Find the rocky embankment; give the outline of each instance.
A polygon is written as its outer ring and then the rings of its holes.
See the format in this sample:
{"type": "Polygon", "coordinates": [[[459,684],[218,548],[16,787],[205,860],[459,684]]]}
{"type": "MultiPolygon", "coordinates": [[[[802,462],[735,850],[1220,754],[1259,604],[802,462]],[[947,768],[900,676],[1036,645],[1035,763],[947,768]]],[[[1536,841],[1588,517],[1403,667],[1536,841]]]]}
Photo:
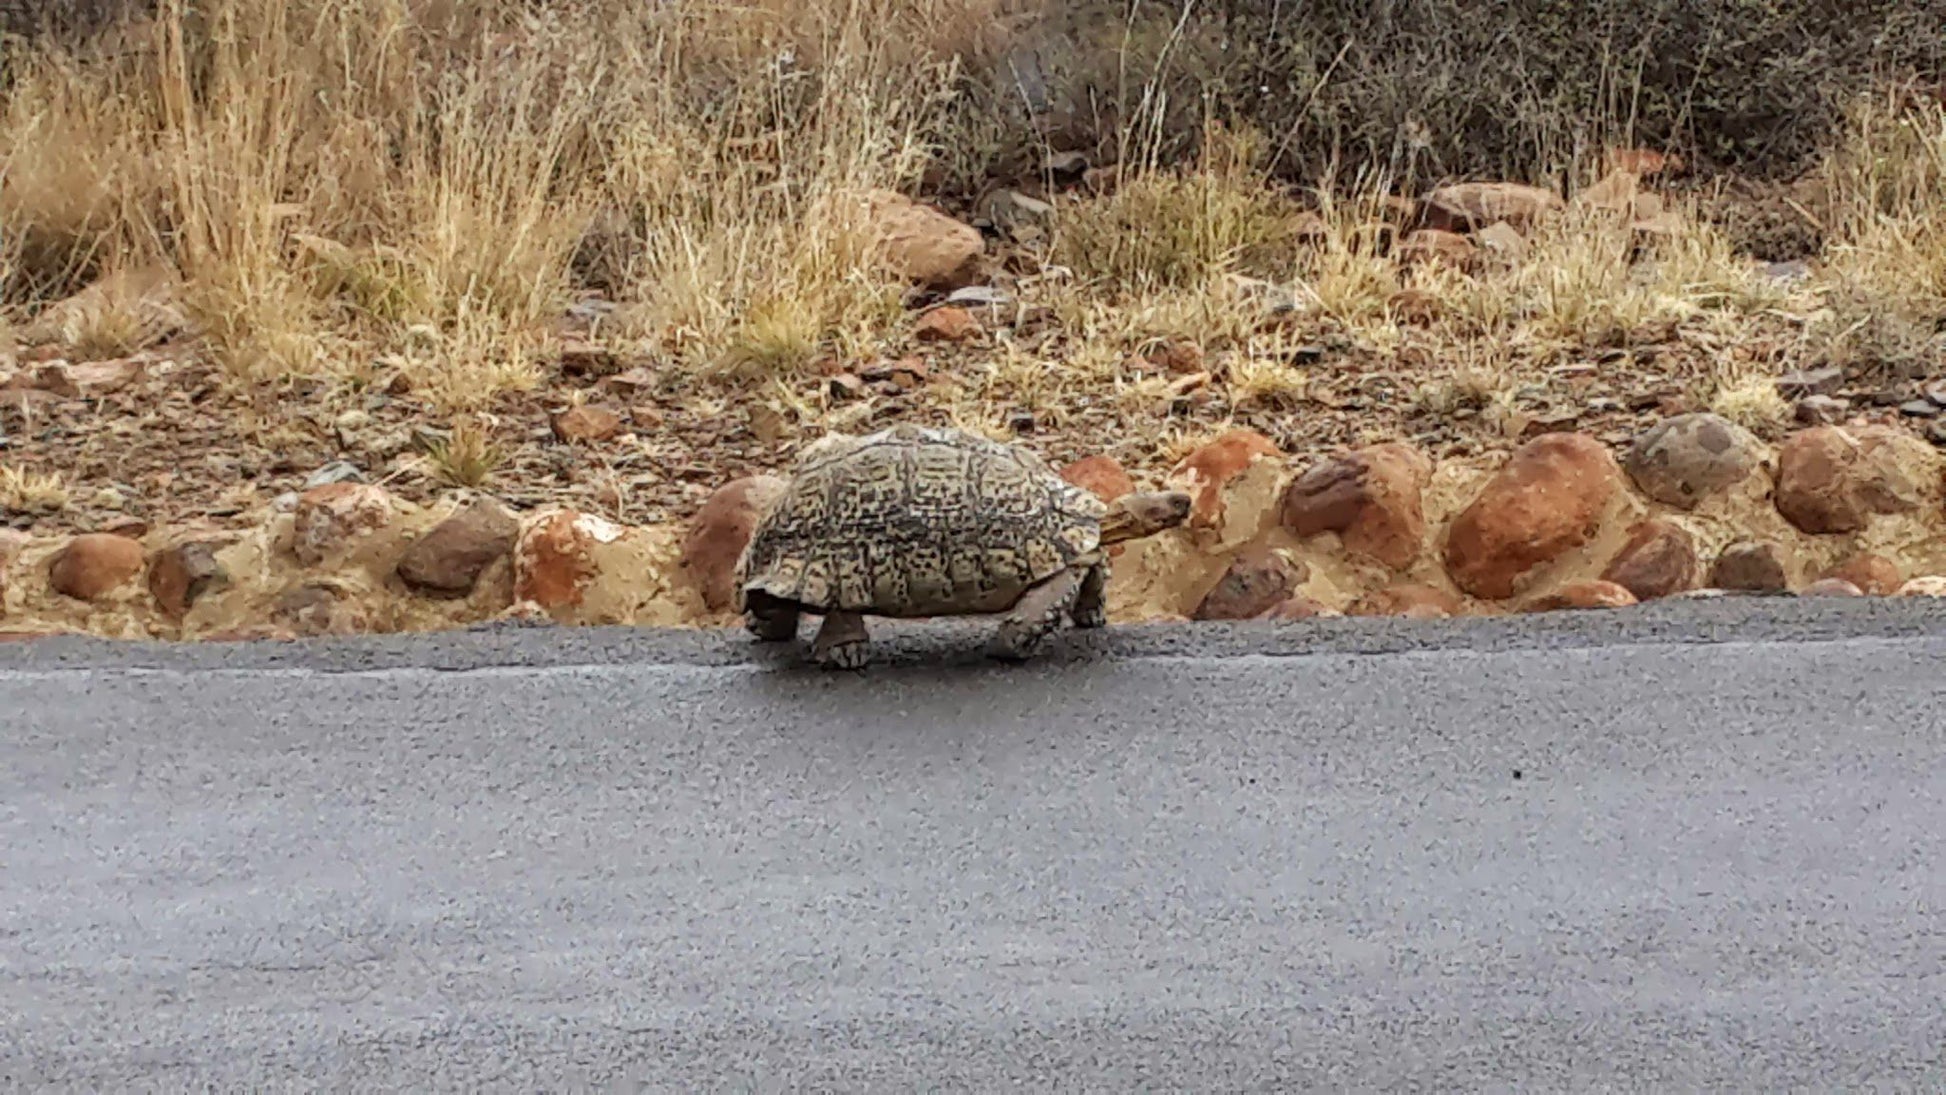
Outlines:
{"type": "MultiPolygon", "coordinates": [[[[1907,432],[1877,425],[1812,426],[1772,446],[1718,416],[1700,413],[1665,419],[1617,451],[1581,433],[1544,433],[1500,459],[1435,462],[1407,443],[1374,444],[1294,468],[1269,440],[1248,429],[1218,435],[1189,454],[1165,478],[1193,492],[1194,514],[1186,527],[1119,549],[1109,595],[1111,620],[1301,618],[1342,614],[1426,617],[1622,607],[1645,600],[1725,591],[1855,596],[1946,595],[1946,456],[1907,432]]],[[[17,639],[71,631],[120,638],[211,640],[439,629],[510,616],[572,624],[733,625],[731,570],[759,510],[778,480],[762,474],[723,484],[684,526],[626,527],[562,507],[519,513],[488,496],[461,494],[421,507],[367,483],[316,486],[247,533],[184,526],[41,539],[0,530],[0,635],[17,639]]],[[[1116,461],[1095,456],[1066,466],[1062,474],[1110,499],[1137,486],[1116,461]]]]}

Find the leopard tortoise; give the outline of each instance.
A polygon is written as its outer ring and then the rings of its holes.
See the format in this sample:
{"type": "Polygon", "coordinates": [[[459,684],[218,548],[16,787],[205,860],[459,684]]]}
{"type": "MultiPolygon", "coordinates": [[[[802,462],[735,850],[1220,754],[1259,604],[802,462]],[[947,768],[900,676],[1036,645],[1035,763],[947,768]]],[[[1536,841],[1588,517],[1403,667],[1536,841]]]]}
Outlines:
{"type": "Polygon", "coordinates": [[[1039,456],[1025,449],[955,430],[903,424],[863,437],[832,435],[807,448],[791,471],[786,489],[762,514],[738,564],[739,607],[751,632],[761,641],[782,642],[796,637],[801,613],[824,617],[810,649],[813,660],[835,668],[862,669],[868,658],[867,615],[902,618],[1005,613],[987,648],[991,656],[1014,661],[1034,655],[1067,615],[1078,628],[1105,626],[1104,590],[1110,572],[1105,546],[1158,533],[1185,521],[1191,498],[1179,491],[1130,494],[1112,504],[1058,476],[1039,456]]]}

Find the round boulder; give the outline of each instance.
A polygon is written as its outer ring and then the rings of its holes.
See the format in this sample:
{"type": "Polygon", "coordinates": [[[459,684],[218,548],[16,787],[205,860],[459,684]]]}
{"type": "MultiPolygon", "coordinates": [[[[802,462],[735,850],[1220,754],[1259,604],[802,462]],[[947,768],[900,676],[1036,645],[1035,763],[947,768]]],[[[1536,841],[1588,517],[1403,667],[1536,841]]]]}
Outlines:
{"type": "Polygon", "coordinates": [[[1814,534],[1848,533],[1863,529],[1874,516],[1913,512],[1937,498],[1939,491],[1939,457],[1932,447],[1909,433],[1885,426],[1820,426],[1797,432],[1780,449],[1775,505],[1782,516],[1803,532],[1814,534]]]}
{"type": "Polygon", "coordinates": [[[134,578],[144,569],[145,555],[140,543],[127,537],[103,533],[89,533],[75,537],[52,558],[49,567],[49,581],[54,590],[64,596],[84,601],[96,601],[134,578]]]}
{"type": "Polygon", "coordinates": [[[1593,539],[1621,481],[1620,471],[1607,448],[1591,438],[1575,433],[1549,433],[1523,444],[1449,528],[1444,553],[1445,566],[1458,588],[1476,597],[1501,600],[1512,596],[1521,577],[1593,539]]]}
{"type": "Polygon", "coordinates": [[[1318,463],[1292,481],[1284,493],[1279,512],[1280,522],[1294,534],[1304,538],[1327,532],[1338,532],[1346,549],[1371,558],[1394,570],[1404,570],[1419,558],[1424,538],[1423,491],[1432,474],[1432,463],[1421,451],[1402,443],[1384,443],[1318,463]]]}
{"type": "Polygon", "coordinates": [[[1699,567],[1699,556],[1693,536],[1684,528],[1668,520],[1653,518],[1639,522],[1631,528],[1628,538],[1602,573],[1602,579],[1627,589],[1638,602],[1670,596],[1695,586],[1699,567]]]}
{"type": "Polygon", "coordinates": [[[1742,481],[1762,464],[1761,442],[1750,432],[1718,415],[1700,412],[1671,417],[1638,436],[1624,458],[1624,468],[1639,490],[1655,501],[1686,510],[1694,508],[1699,502],[1742,481]]]}

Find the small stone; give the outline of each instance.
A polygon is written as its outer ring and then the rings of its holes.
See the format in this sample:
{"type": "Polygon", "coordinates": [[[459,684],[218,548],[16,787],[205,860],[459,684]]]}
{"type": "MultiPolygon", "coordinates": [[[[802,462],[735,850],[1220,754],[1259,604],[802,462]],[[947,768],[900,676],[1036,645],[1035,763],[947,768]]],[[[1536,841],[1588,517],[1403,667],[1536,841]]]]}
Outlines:
{"type": "Polygon", "coordinates": [[[1691,588],[1696,582],[1700,562],[1693,535],[1669,520],[1653,518],[1639,522],[1631,528],[1627,540],[1602,574],[1602,579],[1625,588],[1639,602],[1670,596],[1691,588]]]}
{"type": "Polygon", "coordinates": [[[1420,583],[1399,583],[1367,594],[1354,601],[1347,611],[1349,615],[1366,617],[1391,616],[1418,619],[1440,619],[1461,615],[1464,607],[1460,598],[1451,592],[1420,583]]]}
{"type": "Polygon", "coordinates": [[[1279,511],[1280,523],[1300,538],[1336,531],[1347,550],[1368,556],[1395,570],[1407,569],[1421,554],[1425,533],[1422,492],[1432,476],[1432,463],[1422,452],[1406,444],[1393,442],[1368,447],[1315,465],[1286,487],[1279,511]]]}
{"type": "Polygon", "coordinates": [[[1897,563],[1883,556],[1872,553],[1860,553],[1826,571],[1822,577],[1845,581],[1871,596],[1890,596],[1896,593],[1904,583],[1904,575],[1897,563]]]}
{"type": "Polygon", "coordinates": [[[552,417],[551,424],[554,435],[561,441],[572,444],[595,444],[613,439],[623,431],[624,421],[620,413],[610,408],[596,405],[577,405],[552,417]]]}
{"type": "Polygon", "coordinates": [[[906,280],[941,291],[962,288],[978,281],[979,262],[986,246],[978,230],[893,191],[879,190],[865,194],[863,203],[870,221],[869,229],[879,253],[894,273],[906,280]]]}
{"type": "Polygon", "coordinates": [[[350,409],[339,414],[333,421],[334,428],[340,432],[349,433],[364,429],[371,424],[372,418],[368,412],[358,409],[350,409]]]}
{"type": "Polygon", "coordinates": [[[621,372],[621,362],[617,355],[606,346],[576,338],[564,338],[561,343],[558,361],[563,375],[574,377],[605,377],[621,372]]]}
{"type": "Polygon", "coordinates": [[[1576,433],[1547,434],[1523,444],[1450,525],[1443,555],[1448,572],[1461,590],[1480,598],[1500,599],[1512,596],[1520,579],[1529,572],[1594,539],[1607,508],[1620,487],[1622,475],[1608,449],[1593,439],[1576,433]]]}
{"type": "Polygon", "coordinates": [[[1033,434],[1037,429],[1037,422],[1035,417],[1030,411],[1015,411],[1009,414],[1007,421],[1007,428],[1016,435],[1026,435],[1033,434]]]}
{"type": "Polygon", "coordinates": [[[946,303],[963,307],[972,306],[998,307],[1012,303],[1014,298],[1005,290],[992,286],[980,285],[966,287],[955,290],[946,296],[946,303]]]}
{"type": "Polygon", "coordinates": [[[292,550],[297,559],[306,565],[316,565],[328,556],[343,551],[355,537],[383,527],[393,514],[393,501],[383,488],[372,485],[339,482],[312,488],[300,495],[294,507],[292,550]]]}
{"type": "Polygon", "coordinates": [[[1309,576],[1308,567],[1275,551],[1255,549],[1239,553],[1231,562],[1225,573],[1201,601],[1192,616],[1197,620],[1241,620],[1257,616],[1283,601],[1309,576]]]}
{"type": "Polygon", "coordinates": [[[1426,227],[1453,232],[1473,231],[1496,222],[1504,222],[1516,230],[1524,230],[1546,216],[1566,208],[1562,198],[1550,190],[1509,182],[1466,182],[1439,187],[1425,195],[1420,204],[1421,217],[1426,227]]]}
{"type": "Polygon", "coordinates": [[[1903,597],[1921,597],[1946,598],[1946,576],[1936,575],[1928,575],[1913,578],[1903,583],[1897,591],[1897,595],[1903,597]]]}
{"type": "Polygon", "coordinates": [[[1483,251],[1503,263],[1517,262],[1525,256],[1529,249],[1528,242],[1520,232],[1504,221],[1497,221],[1479,230],[1474,237],[1483,251]]]}
{"type": "Polygon", "coordinates": [[[433,597],[462,599],[473,591],[481,574],[492,564],[511,553],[519,530],[518,519],[504,506],[488,497],[477,497],[439,523],[402,553],[395,572],[406,586],[433,597]]]}
{"type": "Polygon", "coordinates": [[[1774,502],[1779,512],[1799,530],[1813,534],[1846,533],[1863,529],[1874,516],[1910,512],[1935,499],[1939,490],[1939,454],[1917,438],[1895,428],[1879,426],[1842,427],[1829,426],[1806,429],[1792,436],[1780,449],[1774,502]]]}
{"type": "Polygon", "coordinates": [[[1699,502],[1742,481],[1762,464],[1761,444],[1746,430],[1717,415],[1708,413],[1692,413],[1669,418],[1639,435],[1622,462],[1634,484],[1652,499],[1683,509],[1693,509],[1699,502]]]}
{"type": "Polygon", "coordinates": [[[859,376],[848,373],[841,373],[827,378],[827,393],[832,400],[839,401],[859,399],[867,394],[866,382],[859,376]]]}
{"type": "Polygon", "coordinates": [[[1822,578],[1806,586],[1798,594],[1807,597],[1824,596],[1861,597],[1865,595],[1857,585],[1845,580],[1834,578],[1822,578]]]}
{"type": "Polygon", "coordinates": [[[705,605],[712,612],[729,611],[736,603],[735,571],[740,558],[764,512],[783,494],[787,481],[774,475],[755,475],[731,481],[712,493],[691,521],[678,562],[699,590],[705,605]]]}
{"type": "Polygon", "coordinates": [[[1898,408],[1901,413],[1909,417],[1926,418],[1933,418],[1941,414],[1941,407],[1927,399],[1919,399],[1902,402],[1898,408]]]}
{"type": "Polygon", "coordinates": [[[1060,469],[1059,474],[1066,481],[1089,490],[1105,502],[1112,502],[1135,491],[1134,483],[1119,461],[1105,454],[1097,454],[1074,461],[1060,469]]]}
{"type": "Polygon", "coordinates": [[[95,601],[128,582],[142,571],[145,561],[143,549],[136,540],[99,532],[77,535],[55,554],[50,563],[49,581],[54,590],[64,596],[84,601],[95,601]]]}
{"type": "Polygon", "coordinates": [[[1926,399],[1941,407],[1946,407],[1946,379],[1932,381],[1924,386],[1923,393],[1926,399]]]}
{"type": "Polygon", "coordinates": [[[309,475],[304,482],[303,486],[306,490],[335,483],[364,482],[364,475],[357,467],[348,462],[340,460],[326,464],[309,475]]]}
{"type": "Polygon", "coordinates": [[[229,576],[216,555],[216,545],[202,541],[189,541],[159,550],[149,558],[148,588],[161,610],[170,618],[180,621],[201,597],[229,585],[229,576]]]}
{"type": "Polygon", "coordinates": [[[947,305],[928,311],[921,315],[914,328],[914,338],[921,343],[957,343],[969,341],[978,337],[983,332],[980,323],[969,311],[962,307],[947,305]]]}
{"type": "Polygon", "coordinates": [[[1455,232],[1435,229],[1421,229],[1410,233],[1402,239],[1394,250],[1394,258],[1403,266],[1413,266],[1443,264],[1459,270],[1469,270],[1477,259],[1478,247],[1471,239],[1455,232]]]}
{"type": "Polygon", "coordinates": [[[1771,541],[1740,541],[1727,546],[1721,551],[1712,567],[1707,580],[1708,586],[1719,590],[1769,593],[1782,592],[1789,588],[1790,583],[1780,547],[1771,541]]]}
{"type": "Polygon", "coordinates": [[[1522,611],[1541,612],[1626,607],[1638,603],[1636,598],[1629,590],[1614,582],[1603,580],[1582,580],[1569,583],[1554,591],[1528,602],[1522,611]]]}
{"type": "Polygon", "coordinates": [[[1814,395],[1832,396],[1844,383],[1844,374],[1842,368],[1832,366],[1814,369],[1793,371],[1778,377],[1775,383],[1779,394],[1788,400],[1814,395]]]}

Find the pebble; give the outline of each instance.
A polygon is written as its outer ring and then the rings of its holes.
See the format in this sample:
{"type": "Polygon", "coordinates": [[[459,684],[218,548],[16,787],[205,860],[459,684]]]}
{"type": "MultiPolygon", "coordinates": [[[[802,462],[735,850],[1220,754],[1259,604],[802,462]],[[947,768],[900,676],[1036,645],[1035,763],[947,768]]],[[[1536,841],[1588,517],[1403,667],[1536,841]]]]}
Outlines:
{"type": "Polygon", "coordinates": [[[1899,409],[1902,414],[1913,417],[1926,418],[1933,418],[1941,414],[1941,407],[1929,400],[1921,399],[1908,401],[1899,405],[1899,409]]]}
{"type": "Polygon", "coordinates": [[[346,461],[339,460],[326,464],[310,474],[302,484],[306,490],[325,485],[342,482],[364,482],[364,475],[357,467],[346,461]]]}

